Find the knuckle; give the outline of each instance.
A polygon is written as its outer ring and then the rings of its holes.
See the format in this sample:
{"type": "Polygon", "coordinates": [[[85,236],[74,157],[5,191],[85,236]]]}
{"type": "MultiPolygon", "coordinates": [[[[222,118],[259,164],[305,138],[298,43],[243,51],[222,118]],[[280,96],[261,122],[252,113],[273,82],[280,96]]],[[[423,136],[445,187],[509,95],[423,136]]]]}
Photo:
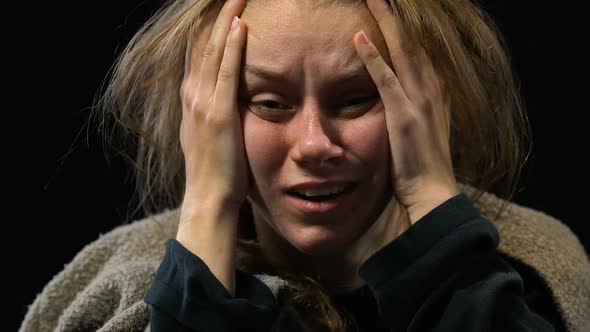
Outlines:
{"type": "Polygon", "coordinates": [[[229,80],[233,79],[236,75],[234,71],[232,69],[228,68],[227,69],[227,65],[222,65],[220,68],[218,75],[218,79],[221,80],[229,80]]]}
{"type": "Polygon", "coordinates": [[[183,110],[186,112],[192,112],[195,110],[195,106],[194,99],[192,96],[190,97],[181,98],[182,106],[183,110]]]}
{"type": "Polygon", "coordinates": [[[183,88],[180,96],[183,107],[186,110],[190,110],[194,104],[195,99],[197,99],[196,94],[194,93],[190,90],[186,88],[183,88]]]}
{"type": "Polygon", "coordinates": [[[435,108],[429,100],[425,100],[420,102],[419,103],[421,112],[426,118],[430,119],[434,117],[436,115],[435,108]]]}
{"type": "Polygon", "coordinates": [[[202,59],[205,60],[216,55],[217,53],[218,47],[212,42],[210,42],[206,44],[206,45],[203,49],[201,56],[202,59]]]}
{"type": "Polygon", "coordinates": [[[229,121],[228,117],[223,114],[223,112],[213,111],[208,111],[204,117],[204,123],[206,127],[215,131],[217,131],[223,128],[227,127],[229,121]]]}
{"type": "Polygon", "coordinates": [[[191,89],[187,88],[190,86],[188,82],[187,81],[183,81],[181,84],[179,91],[180,97],[183,102],[186,100],[189,100],[191,96],[191,89]]]}
{"type": "Polygon", "coordinates": [[[403,137],[411,137],[415,131],[418,125],[418,119],[412,112],[407,112],[402,116],[397,117],[396,126],[403,137]]]}
{"type": "Polygon", "coordinates": [[[193,113],[198,115],[200,113],[205,109],[204,104],[205,101],[201,98],[199,94],[192,89],[191,90],[184,88],[181,94],[181,101],[184,112],[188,112],[193,113]]]}
{"type": "Polygon", "coordinates": [[[398,79],[397,78],[394,73],[390,70],[387,70],[381,77],[379,81],[381,85],[388,88],[392,88],[396,87],[399,83],[398,79]]]}
{"type": "Polygon", "coordinates": [[[377,61],[381,56],[379,52],[373,49],[374,50],[370,50],[372,51],[367,52],[366,56],[368,60],[368,61],[373,62],[377,61]]]}

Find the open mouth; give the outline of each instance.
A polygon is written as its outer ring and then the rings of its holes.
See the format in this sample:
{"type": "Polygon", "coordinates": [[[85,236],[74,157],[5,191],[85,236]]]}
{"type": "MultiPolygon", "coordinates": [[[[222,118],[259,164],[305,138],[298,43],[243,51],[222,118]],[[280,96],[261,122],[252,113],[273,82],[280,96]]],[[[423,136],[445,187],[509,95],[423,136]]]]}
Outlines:
{"type": "Polygon", "coordinates": [[[305,192],[290,190],[287,192],[288,194],[307,201],[318,202],[323,202],[338,198],[338,197],[346,194],[353,190],[355,184],[349,184],[341,188],[337,188],[331,191],[335,192],[326,193],[316,192],[305,192]]]}

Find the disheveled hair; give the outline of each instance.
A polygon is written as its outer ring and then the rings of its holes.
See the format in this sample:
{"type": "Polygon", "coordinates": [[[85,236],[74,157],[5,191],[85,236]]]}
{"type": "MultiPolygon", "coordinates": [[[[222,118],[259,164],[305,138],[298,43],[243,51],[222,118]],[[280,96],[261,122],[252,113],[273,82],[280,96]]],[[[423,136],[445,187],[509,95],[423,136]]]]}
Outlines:
{"type": "MultiPolygon", "coordinates": [[[[523,102],[517,87],[517,79],[510,65],[508,48],[501,33],[489,15],[476,3],[466,0],[390,0],[390,4],[397,12],[404,30],[403,47],[410,54],[419,46],[425,50],[443,81],[451,102],[451,148],[454,171],[458,181],[479,189],[470,197],[474,202],[486,190],[510,202],[518,188],[521,172],[531,151],[530,130],[523,102]]],[[[166,2],[139,30],[116,60],[106,85],[97,99],[91,116],[107,143],[130,163],[135,171],[137,205],[134,213],[140,210],[146,215],[181,206],[185,183],[184,160],[179,138],[182,107],[179,93],[183,75],[186,51],[199,37],[203,27],[214,23],[224,3],[219,0],[178,0],[166,2]]],[[[284,309],[274,329],[298,322],[302,330],[344,331],[347,327],[347,319],[334,306],[320,285],[306,276],[283,273],[283,277],[293,282],[293,292],[282,300],[284,309]]],[[[240,248],[252,254],[252,264],[270,271],[273,267],[264,262],[256,241],[245,239],[241,231],[240,248]]],[[[367,7],[364,0],[318,0],[304,2],[313,7],[328,9],[334,6],[350,6],[367,7]]]]}

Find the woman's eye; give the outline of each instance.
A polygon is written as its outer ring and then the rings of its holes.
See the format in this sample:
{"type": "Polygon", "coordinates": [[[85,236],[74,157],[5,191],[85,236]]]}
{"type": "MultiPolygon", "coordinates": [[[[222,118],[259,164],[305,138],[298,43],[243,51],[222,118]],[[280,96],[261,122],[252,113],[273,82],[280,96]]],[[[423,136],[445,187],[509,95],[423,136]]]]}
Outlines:
{"type": "MultiPolygon", "coordinates": [[[[259,116],[270,121],[281,121],[291,116],[295,110],[289,106],[274,100],[270,100],[252,101],[248,102],[244,100],[249,106],[250,110],[259,116]]],[[[374,95],[352,98],[347,100],[338,102],[333,109],[336,113],[335,115],[347,118],[356,118],[367,112],[374,103],[379,98],[379,94],[377,93],[374,95]]]]}
{"type": "Polygon", "coordinates": [[[360,97],[354,98],[349,100],[343,105],[345,108],[354,107],[354,106],[366,104],[374,100],[379,96],[378,94],[373,96],[360,97]]]}
{"type": "MultiPolygon", "coordinates": [[[[288,109],[288,107],[278,102],[271,100],[264,101],[250,103],[256,107],[267,110],[277,110],[288,109]]],[[[367,97],[360,97],[351,99],[345,102],[342,106],[345,108],[352,107],[365,104],[371,101],[376,97],[372,96],[369,96],[367,97]]]]}
{"type": "Polygon", "coordinates": [[[289,118],[293,113],[291,108],[276,101],[270,100],[263,100],[265,101],[247,102],[249,110],[262,119],[273,122],[280,122],[285,120],[289,118]]]}
{"type": "Polygon", "coordinates": [[[350,100],[346,102],[344,106],[347,107],[353,106],[365,103],[369,101],[371,99],[368,97],[363,97],[361,98],[355,98],[350,100]]]}
{"type": "Polygon", "coordinates": [[[353,98],[348,100],[336,109],[339,116],[346,118],[353,119],[361,116],[370,110],[375,104],[378,100],[381,95],[377,94],[372,96],[362,97],[353,98]]]}
{"type": "Polygon", "coordinates": [[[287,107],[275,101],[269,100],[265,101],[256,102],[250,103],[257,108],[259,108],[265,110],[276,110],[287,109],[287,107]]]}

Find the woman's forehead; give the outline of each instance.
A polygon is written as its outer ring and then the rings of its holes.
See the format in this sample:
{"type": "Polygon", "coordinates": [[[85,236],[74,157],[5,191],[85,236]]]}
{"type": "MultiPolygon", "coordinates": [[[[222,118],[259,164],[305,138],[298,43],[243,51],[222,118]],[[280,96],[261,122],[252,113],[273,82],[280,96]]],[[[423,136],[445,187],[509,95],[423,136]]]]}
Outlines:
{"type": "Polygon", "coordinates": [[[255,35],[274,33],[279,34],[311,34],[315,33],[337,35],[350,34],[362,29],[368,32],[379,32],[378,26],[369,11],[366,5],[334,5],[326,7],[320,7],[309,5],[309,1],[303,0],[274,0],[270,1],[249,1],[240,18],[248,25],[248,32],[255,35]]]}
{"type": "Polygon", "coordinates": [[[278,66],[285,67],[301,65],[298,61],[320,57],[327,63],[340,62],[340,66],[349,66],[351,62],[359,61],[353,42],[353,36],[361,29],[365,31],[376,45],[383,52],[387,51],[382,35],[367,7],[340,6],[336,5],[325,8],[314,8],[305,4],[307,1],[274,0],[270,1],[254,2],[248,5],[241,16],[247,28],[246,62],[273,62],[278,66]]]}

